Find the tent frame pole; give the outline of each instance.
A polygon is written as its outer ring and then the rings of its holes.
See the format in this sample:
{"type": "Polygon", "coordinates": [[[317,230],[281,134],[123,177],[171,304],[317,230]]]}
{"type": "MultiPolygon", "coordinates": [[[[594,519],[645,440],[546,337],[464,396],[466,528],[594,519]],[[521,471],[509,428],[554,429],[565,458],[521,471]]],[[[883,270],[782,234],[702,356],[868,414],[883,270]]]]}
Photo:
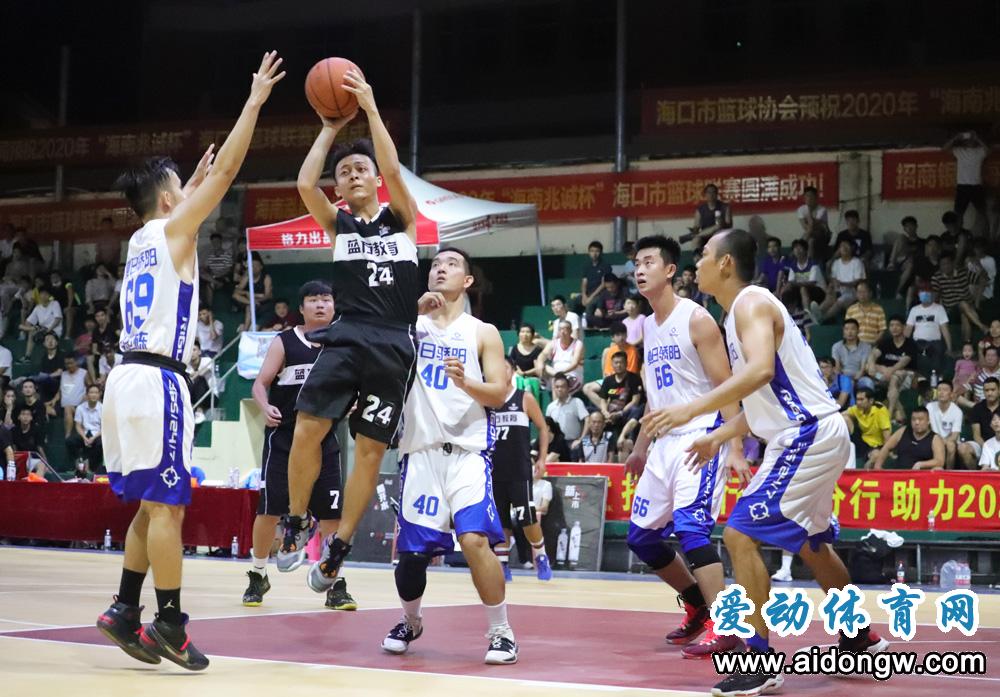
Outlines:
{"type": "Polygon", "coordinates": [[[256,309],[254,287],[252,275],[252,252],[249,243],[249,235],[247,234],[248,243],[247,246],[247,283],[249,291],[250,307],[251,324],[248,328],[249,331],[256,331],[256,309]]]}
{"type": "Polygon", "coordinates": [[[542,251],[540,237],[540,227],[536,218],[535,226],[536,248],[537,262],[541,305],[546,307],[547,303],[542,258],[542,251]]]}

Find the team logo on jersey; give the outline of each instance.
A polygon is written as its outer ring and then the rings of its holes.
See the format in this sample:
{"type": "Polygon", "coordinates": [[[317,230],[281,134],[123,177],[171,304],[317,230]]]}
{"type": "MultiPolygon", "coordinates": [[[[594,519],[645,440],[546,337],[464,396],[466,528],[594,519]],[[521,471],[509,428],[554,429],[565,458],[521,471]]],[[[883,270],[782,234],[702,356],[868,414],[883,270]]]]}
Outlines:
{"type": "Polygon", "coordinates": [[[457,332],[454,332],[451,338],[454,340],[459,341],[463,340],[463,336],[460,332],[456,331],[457,332]]]}
{"type": "Polygon", "coordinates": [[[383,224],[379,226],[378,231],[379,235],[383,237],[392,234],[391,229],[387,225],[383,224]]]}
{"type": "Polygon", "coordinates": [[[519,410],[519,406],[515,403],[511,402],[508,406],[508,410],[514,412],[512,411],[517,411],[519,410]]]}
{"type": "Polygon", "coordinates": [[[677,327],[671,327],[668,333],[671,337],[677,337],[679,334],[677,327]]]}
{"type": "Polygon", "coordinates": [[[753,521],[761,521],[767,519],[770,515],[768,507],[765,502],[755,502],[749,506],[749,513],[753,521]]]}
{"type": "Polygon", "coordinates": [[[170,488],[175,487],[180,480],[179,475],[174,467],[172,466],[163,471],[160,476],[166,485],[170,488]]]}
{"type": "Polygon", "coordinates": [[[706,511],[702,508],[698,508],[693,512],[693,516],[696,521],[700,523],[706,523],[708,517],[706,511]]]}

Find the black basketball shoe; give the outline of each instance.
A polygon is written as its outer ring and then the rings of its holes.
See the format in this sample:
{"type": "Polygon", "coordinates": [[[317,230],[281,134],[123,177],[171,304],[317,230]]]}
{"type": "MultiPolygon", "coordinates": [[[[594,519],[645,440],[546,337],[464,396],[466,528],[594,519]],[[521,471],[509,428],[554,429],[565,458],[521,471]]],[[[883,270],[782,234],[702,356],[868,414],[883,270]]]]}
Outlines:
{"type": "Polygon", "coordinates": [[[204,670],[209,664],[209,659],[193,645],[186,633],[185,628],[189,618],[186,613],[182,615],[182,625],[175,625],[158,619],[143,628],[140,637],[143,648],[152,653],[167,659],[186,669],[194,671],[204,670]]]}
{"type": "Polygon", "coordinates": [[[263,597],[271,588],[268,576],[260,574],[252,570],[247,572],[249,579],[249,584],[243,596],[242,602],[244,606],[252,607],[256,607],[262,604],[263,597]]]}
{"type": "Polygon", "coordinates": [[[140,635],[142,627],[140,618],[143,607],[130,606],[118,601],[117,596],[113,596],[115,601],[97,620],[96,626],[107,638],[117,645],[130,656],[140,661],[151,664],[157,664],[162,661],[159,656],[144,649],[140,641],[140,635]]]}

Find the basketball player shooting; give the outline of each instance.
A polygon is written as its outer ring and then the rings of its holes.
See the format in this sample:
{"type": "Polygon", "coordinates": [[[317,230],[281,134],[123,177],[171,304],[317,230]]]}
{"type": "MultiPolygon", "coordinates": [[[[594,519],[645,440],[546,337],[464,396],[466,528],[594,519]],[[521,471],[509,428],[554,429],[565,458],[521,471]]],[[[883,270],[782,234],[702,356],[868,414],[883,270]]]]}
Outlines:
{"type": "Polygon", "coordinates": [[[413,331],[419,294],[416,239],[416,206],[403,180],[396,149],[379,114],[371,88],[360,73],[350,69],[345,75],[343,88],[356,96],[359,107],[366,112],[374,144],[363,141],[338,147],[330,158],[336,181],[335,192],[348,203],[350,214],[333,205],[318,185],[328,154],[338,132],[356,115],[356,111],[332,121],[322,116],[323,126],[299,172],[298,187],[303,203],[329,236],[334,252],[332,286],[339,316],[328,328],[309,334],[309,339],[323,346],[296,400],[298,410],[289,461],[289,506],[279,558],[279,568],[292,568],[303,557],[315,524],[307,506],[321,468],[321,445],[333,426],[358,402],[349,424],[355,439],[355,463],[345,487],[341,521],[337,534],[328,539],[321,561],[310,569],[308,584],[315,592],[328,592],[349,550],[355,530],[374,493],[380,462],[396,431],[407,392],[412,384],[416,357],[413,331]],[[377,189],[383,179],[392,200],[386,207],[378,204],[377,189]]]}
{"type": "Polygon", "coordinates": [[[245,159],[261,107],[285,72],[277,73],[282,61],[269,51],[253,76],[249,99],[213,162],[211,146],[186,185],[182,189],[176,165],[168,158],[154,158],[122,174],[116,183],[144,225],[130,237],[120,305],[124,325],[119,343],[124,363],[109,374],[103,413],[105,459],[112,489],[125,501],[141,501],[127,532],[121,584],[114,603],[97,620],[98,629],[131,656],[146,663],[159,663],[163,657],[193,671],[206,668],[210,661],[190,642],[185,629],[188,617],[182,613],[180,596],[183,551],[181,531],[185,508],[191,500],[191,461],[194,421],[186,369],[196,334],[193,328],[198,309],[197,241],[200,226],[223,199],[245,159]],[[155,622],[141,628],[139,600],[144,577],[152,566],[158,609],[155,622]]]}
{"type": "MultiPolygon", "coordinates": [[[[729,230],[717,234],[709,240],[696,269],[700,290],[714,296],[727,312],[725,327],[733,375],[711,391],[685,404],[674,405],[645,415],[642,420],[644,434],[654,437],[688,423],[700,416],[742,399],[743,412],[720,428],[689,445],[689,461],[695,469],[712,459],[724,442],[751,432],[768,441],[763,461],[727,520],[723,538],[732,559],[736,582],[744,587],[757,608],[748,620],[756,633],[746,641],[751,651],[768,652],[768,631],[759,610],[769,599],[770,577],[758,550],[761,542],[801,555],[824,591],[849,584],[849,573],[830,543],[837,538],[838,527],[832,515],[834,487],[850,456],[850,437],[836,402],[830,397],[815,357],[785,307],[766,288],[750,285],[755,270],[756,244],[744,230],[729,230]]],[[[778,690],[783,682],[782,674],[736,674],[723,679],[712,691],[718,697],[765,694],[778,690]]],[[[879,653],[887,649],[889,643],[865,627],[853,639],[841,634],[838,648],[843,651],[879,653]]]]}

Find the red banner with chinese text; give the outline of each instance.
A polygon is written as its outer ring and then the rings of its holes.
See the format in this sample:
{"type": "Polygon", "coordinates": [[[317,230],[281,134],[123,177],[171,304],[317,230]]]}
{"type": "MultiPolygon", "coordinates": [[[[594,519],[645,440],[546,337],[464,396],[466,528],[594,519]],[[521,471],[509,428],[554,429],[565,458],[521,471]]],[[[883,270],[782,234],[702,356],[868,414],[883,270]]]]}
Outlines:
{"type": "Polygon", "coordinates": [[[79,242],[96,240],[105,234],[100,222],[106,217],[112,220],[112,233],[117,236],[128,236],[142,225],[123,197],[108,197],[99,199],[69,200],[58,203],[46,202],[0,205],[0,223],[10,223],[16,228],[24,227],[33,239],[39,242],[45,242],[57,239],[79,242]]]}
{"type": "Polygon", "coordinates": [[[837,162],[804,162],[797,163],[709,168],[633,171],[622,173],[594,173],[485,179],[435,181],[435,183],[457,193],[492,201],[536,204],[541,222],[568,222],[609,219],[618,216],[633,218],[689,218],[704,199],[702,191],[707,183],[714,183],[719,187],[722,200],[738,208],[739,213],[795,210],[801,203],[802,190],[808,185],[818,188],[820,201],[828,206],[837,206],[839,191],[837,162]]]}
{"type": "MultiPolygon", "coordinates": [[[[253,227],[288,220],[304,215],[307,211],[295,185],[248,188],[244,198],[244,208],[243,227],[253,227]]],[[[328,187],[323,189],[332,202],[337,200],[332,187],[328,187]]]]}
{"type": "Polygon", "coordinates": [[[874,128],[905,124],[966,123],[972,121],[991,121],[1000,115],[1000,81],[994,79],[969,82],[947,78],[939,80],[895,80],[891,82],[809,83],[768,84],[753,86],[711,87],[644,91],[642,98],[642,132],[649,134],[677,134],[698,131],[737,131],[749,129],[814,130],[867,127],[874,128]]]}
{"type": "MultiPolygon", "coordinates": [[[[902,530],[927,530],[927,515],[933,510],[935,514],[935,530],[951,532],[1000,532],[1000,473],[980,472],[881,471],[847,470],[841,475],[834,493],[834,512],[843,528],[902,530]]],[[[553,475],[575,475],[608,476],[609,486],[606,520],[629,520],[635,484],[626,476],[624,464],[557,463],[548,465],[547,472],[553,475]]],[[[727,483],[721,512],[717,522],[724,523],[740,495],[741,491],[736,480],[732,479],[727,483]]]]}
{"type": "MultiPolygon", "coordinates": [[[[915,150],[887,151],[883,154],[882,169],[882,199],[887,200],[944,199],[950,200],[955,196],[956,180],[956,160],[950,152],[938,149],[932,150],[915,150]]],[[[986,186],[992,188],[1000,187],[1000,156],[995,155],[988,158],[983,166],[983,181],[986,186]]]]}

